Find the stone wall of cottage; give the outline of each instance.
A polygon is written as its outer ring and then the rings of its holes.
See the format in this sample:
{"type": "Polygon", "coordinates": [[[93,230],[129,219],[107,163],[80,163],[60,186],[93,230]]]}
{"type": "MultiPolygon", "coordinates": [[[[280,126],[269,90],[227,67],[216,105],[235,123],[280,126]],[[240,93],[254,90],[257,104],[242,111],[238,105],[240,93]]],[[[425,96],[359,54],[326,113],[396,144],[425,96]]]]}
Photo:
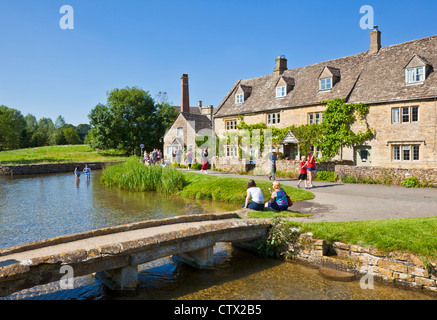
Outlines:
{"type": "MultiPolygon", "coordinates": [[[[373,129],[374,135],[373,139],[362,144],[371,147],[371,165],[379,167],[402,168],[420,168],[424,169],[429,168],[437,168],[437,101],[431,100],[427,101],[405,102],[383,103],[370,106],[369,113],[365,116],[365,121],[357,120],[352,127],[353,132],[364,131],[369,127],[373,129]],[[419,106],[419,121],[406,123],[392,123],[392,108],[419,106]],[[420,145],[420,160],[397,161],[393,157],[393,145],[420,145]]],[[[326,105],[318,105],[286,109],[278,111],[281,116],[281,123],[274,126],[280,128],[284,128],[291,125],[301,126],[308,123],[308,114],[316,112],[322,112],[326,109],[326,105]]],[[[267,113],[260,113],[258,114],[244,115],[243,119],[248,124],[267,123],[267,113]]],[[[356,154],[353,148],[346,147],[342,149],[342,159],[355,162],[356,154]]],[[[225,129],[225,122],[228,118],[216,118],[214,121],[216,133],[225,129]]],[[[334,159],[338,160],[339,156],[334,159]]]]}

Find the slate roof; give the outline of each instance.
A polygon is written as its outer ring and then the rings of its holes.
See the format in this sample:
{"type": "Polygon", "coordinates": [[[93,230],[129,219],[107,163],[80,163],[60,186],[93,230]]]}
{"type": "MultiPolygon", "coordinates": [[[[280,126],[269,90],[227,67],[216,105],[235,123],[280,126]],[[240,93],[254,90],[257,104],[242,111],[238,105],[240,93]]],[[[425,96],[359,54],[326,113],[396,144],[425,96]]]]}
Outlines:
{"type": "Polygon", "coordinates": [[[210,119],[207,116],[198,114],[189,113],[181,112],[180,115],[184,117],[187,122],[194,121],[195,123],[195,128],[194,128],[196,133],[203,129],[211,129],[212,123],[210,119]]]}
{"type": "MultiPolygon", "coordinates": [[[[190,113],[194,114],[198,114],[200,115],[201,113],[200,108],[198,106],[194,107],[191,107],[190,105],[190,113]]],[[[173,106],[173,108],[177,110],[179,112],[181,112],[181,106],[173,106]]]]}
{"type": "Polygon", "coordinates": [[[322,101],[338,98],[345,98],[349,103],[360,102],[371,104],[392,101],[412,100],[426,98],[432,98],[437,96],[437,75],[432,68],[437,65],[437,36],[420,39],[381,48],[377,54],[373,54],[369,51],[286,71],[281,75],[287,79],[294,79],[294,88],[284,98],[276,98],[276,87],[279,77],[272,74],[245,80],[239,79],[225,98],[215,111],[215,117],[273,111],[282,109],[321,104],[322,101]],[[431,66],[431,71],[423,84],[405,85],[405,67],[416,54],[431,66]],[[326,67],[340,78],[329,91],[319,91],[319,77],[326,67]],[[241,104],[235,104],[235,94],[241,85],[251,87],[251,95],[241,104]]]}

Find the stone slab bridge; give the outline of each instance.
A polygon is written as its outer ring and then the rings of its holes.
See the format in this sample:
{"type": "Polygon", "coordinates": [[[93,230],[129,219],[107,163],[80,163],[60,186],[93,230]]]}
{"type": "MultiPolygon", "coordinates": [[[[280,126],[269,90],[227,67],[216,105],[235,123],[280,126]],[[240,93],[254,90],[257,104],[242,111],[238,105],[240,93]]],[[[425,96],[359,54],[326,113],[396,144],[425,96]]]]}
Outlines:
{"type": "Polygon", "coordinates": [[[66,279],[66,265],[73,272],[72,276],[77,277],[95,273],[96,278],[113,290],[135,290],[138,285],[138,265],[175,254],[179,260],[199,268],[210,268],[214,267],[213,254],[213,246],[218,242],[229,242],[241,245],[266,236],[271,225],[268,219],[241,219],[237,213],[215,214],[189,215],[141,222],[101,229],[34,242],[0,250],[0,296],[6,296],[18,291],[36,286],[66,279]]]}

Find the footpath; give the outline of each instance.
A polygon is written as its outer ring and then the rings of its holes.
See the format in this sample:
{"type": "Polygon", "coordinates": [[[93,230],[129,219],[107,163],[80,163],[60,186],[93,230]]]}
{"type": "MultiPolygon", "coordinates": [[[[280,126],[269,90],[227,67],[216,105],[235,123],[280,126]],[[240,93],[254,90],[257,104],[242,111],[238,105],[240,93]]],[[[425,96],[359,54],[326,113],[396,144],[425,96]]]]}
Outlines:
{"type": "MultiPolygon", "coordinates": [[[[399,186],[394,186],[363,184],[351,184],[324,182],[316,181],[312,184],[316,187],[308,190],[315,194],[315,198],[311,200],[296,202],[289,210],[305,214],[310,213],[312,217],[298,218],[291,218],[295,221],[334,222],[345,221],[376,220],[411,218],[426,217],[437,216],[437,190],[434,188],[406,188],[399,186]]],[[[207,173],[213,175],[223,175],[258,180],[269,181],[268,177],[262,176],[239,175],[213,171],[212,170],[207,173]]],[[[288,186],[297,187],[297,179],[277,178],[280,183],[288,186]]],[[[300,187],[304,186],[303,182],[300,187]]]]}

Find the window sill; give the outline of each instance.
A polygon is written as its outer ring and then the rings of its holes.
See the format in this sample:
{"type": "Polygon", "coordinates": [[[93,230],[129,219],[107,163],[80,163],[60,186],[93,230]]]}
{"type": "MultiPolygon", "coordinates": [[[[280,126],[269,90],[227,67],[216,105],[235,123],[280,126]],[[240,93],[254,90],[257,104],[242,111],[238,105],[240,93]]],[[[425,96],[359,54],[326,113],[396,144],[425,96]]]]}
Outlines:
{"type": "Polygon", "coordinates": [[[419,81],[421,82],[417,82],[405,83],[405,86],[413,86],[420,85],[424,84],[424,81],[419,81]]]}

